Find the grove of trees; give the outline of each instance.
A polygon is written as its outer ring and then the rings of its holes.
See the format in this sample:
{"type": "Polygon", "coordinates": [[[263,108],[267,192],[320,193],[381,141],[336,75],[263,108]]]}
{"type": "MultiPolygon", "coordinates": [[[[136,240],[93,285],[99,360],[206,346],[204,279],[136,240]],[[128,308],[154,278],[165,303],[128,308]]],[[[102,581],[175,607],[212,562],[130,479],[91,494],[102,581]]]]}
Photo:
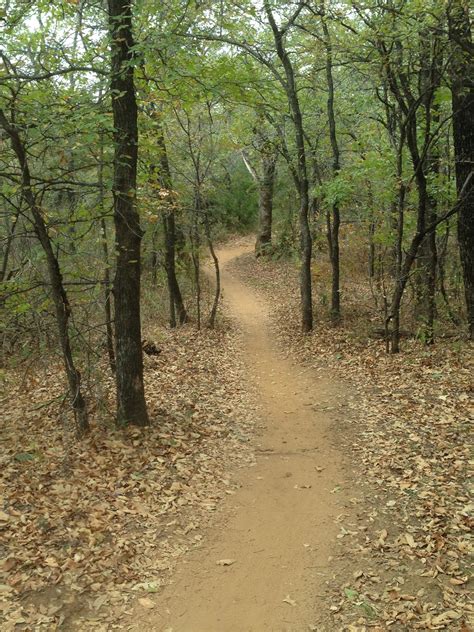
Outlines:
{"type": "Polygon", "coordinates": [[[293,257],[300,269],[301,323],[303,333],[318,328],[318,319],[327,317],[336,328],[345,318],[344,263],[363,255],[364,281],[378,309],[379,327],[389,353],[400,352],[402,330],[412,329],[422,344],[434,344],[440,331],[452,327],[460,337],[474,339],[474,51],[468,0],[323,0],[319,2],[146,0],[6,0],[0,11],[1,44],[0,53],[0,298],[2,350],[9,361],[57,348],[61,355],[77,436],[89,431],[86,374],[106,372],[115,375],[117,425],[149,425],[143,377],[142,303],[146,293],[148,303],[166,302],[169,325],[215,326],[220,298],[220,269],[214,241],[232,233],[255,231],[257,257],[293,257]],[[331,275],[327,307],[316,296],[314,278],[321,258],[329,260],[331,275]],[[215,291],[208,302],[202,268],[209,257],[215,274],[215,291]]]}

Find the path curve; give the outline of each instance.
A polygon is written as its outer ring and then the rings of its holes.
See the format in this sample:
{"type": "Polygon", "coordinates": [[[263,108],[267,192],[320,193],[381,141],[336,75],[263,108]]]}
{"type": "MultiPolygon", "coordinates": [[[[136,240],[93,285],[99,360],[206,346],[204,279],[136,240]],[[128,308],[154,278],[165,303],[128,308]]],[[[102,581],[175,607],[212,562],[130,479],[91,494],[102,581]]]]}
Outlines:
{"type": "Polygon", "coordinates": [[[242,329],[245,359],[250,378],[256,384],[263,412],[263,432],[256,440],[257,465],[235,473],[241,489],[225,502],[224,519],[206,532],[203,546],[187,554],[176,571],[171,584],[165,588],[150,618],[136,627],[142,632],[301,632],[322,627],[312,627],[322,606],[319,602],[325,581],[331,574],[331,558],[335,553],[335,539],[339,529],[335,518],[342,513],[343,496],[333,492],[342,481],[340,457],[329,436],[330,421],[327,409],[334,409],[343,395],[335,384],[284,358],[278,350],[269,328],[268,305],[260,296],[228,271],[226,264],[250,249],[248,245],[221,249],[218,254],[222,269],[223,296],[242,329]],[[215,562],[224,559],[236,560],[231,566],[219,566],[215,562]]]}

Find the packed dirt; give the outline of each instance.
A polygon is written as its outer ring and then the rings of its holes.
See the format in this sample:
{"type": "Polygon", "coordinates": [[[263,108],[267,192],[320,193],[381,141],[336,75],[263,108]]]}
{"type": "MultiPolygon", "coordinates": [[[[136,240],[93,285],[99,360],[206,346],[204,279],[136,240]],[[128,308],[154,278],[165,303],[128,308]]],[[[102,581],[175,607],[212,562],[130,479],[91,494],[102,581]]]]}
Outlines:
{"type": "Polygon", "coordinates": [[[334,422],[334,410],[345,405],[346,395],[333,381],[301,366],[296,366],[278,350],[269,330],[268,306],[257,293],[226,271],[226,264],[250,249],[249,245],[240,245],[220,250],[219,257],[223,270],[223,296],[242,331],[245,358],[250,380],[256,384],[262,412],[263,431],[256,440],[257,466],[238,471],[238,491],[225,502],[216,523],[205,535],[202,546],[191,552],[183,559],[170,583],[156,600],[156,608],[146,613],[138,606],[131,629],[170,632],[263,632],[317,630],[318,602],[331,571],[331,561],[335,553],[335,539],[338,532],[337,516],[343,512],[347,499],[340,491],[344,476],[341,457],[328,432],[334,422]]]}

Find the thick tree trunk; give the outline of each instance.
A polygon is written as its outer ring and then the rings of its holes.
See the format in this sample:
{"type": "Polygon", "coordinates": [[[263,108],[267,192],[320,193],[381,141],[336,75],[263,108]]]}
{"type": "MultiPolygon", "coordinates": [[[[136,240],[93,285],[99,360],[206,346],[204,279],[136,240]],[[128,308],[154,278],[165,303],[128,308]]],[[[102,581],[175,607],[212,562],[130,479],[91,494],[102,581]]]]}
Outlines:
{"type": "Polygon", "coordinates": [[[472,37],[468,2],[461,0],[449,0],[447,10],[449,34],[452,48],[451,81],[456,178],[458,194],[461,198],[459,204],[458,227],[458,240],[463,273],[469,337],[474,341],[474,180],[472,176],[474,161],[474,59],[472,52],[472,37]]]}
{"type": "Polygon", "coordinates": [[[75,366],[70,340],[68,323],[71,313],[70,303],[64,286],[58,259],[55,254],[41,210],[38,206],[31,185],[31,176],[26,152],[16,128],[8,122],[2,110],[0,110],[0,124],[10,138],[12,148],[17,158],[21,170],[22,184],[22,194],[31,212],[35,232],[45,253],[50,281],[53,301],[55,307],[56,319],[60,344],[69,387],[70,399],[75,418],[77,436],[81,438],[89,429],[89,425],[86,405],[81,389],[81,378],[79,370],[75,366]]]}
{"type": "Polygon", "coordinates": [[[140,315],[140,284],[141,268],[140,251],[142,235],[136,203],[136,186],[138,139],[136,94],[134,85],[132,17],[130,0],[108,0],[112,63],[111,86],[115,149],[113,194],[114,198],[114,216],[117,258],[114,288],[115,311],[116,371],[117,395],[117,423],[147,426],[149,422],[145,399],[143,377],[143,358],[140,315]]]}

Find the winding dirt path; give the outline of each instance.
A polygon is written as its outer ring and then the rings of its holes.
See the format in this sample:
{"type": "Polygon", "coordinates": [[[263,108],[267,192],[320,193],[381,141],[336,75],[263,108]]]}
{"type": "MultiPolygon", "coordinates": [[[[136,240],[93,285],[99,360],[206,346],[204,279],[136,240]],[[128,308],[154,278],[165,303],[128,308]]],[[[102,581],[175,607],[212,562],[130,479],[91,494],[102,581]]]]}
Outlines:
{"type": "Polygon", "coordinates": [[[227,500],[220,521],[205,534],[203,546],[187,554],[175,574],[173,581],[164,591],[146,622],[141,621],[136,630],[167,632],[299,632],[324,629],[315,623],[321,604],[319,598],[325,581],[331,574],[331,557],[336,554],[334,542],[339,529],[335,520],[343,511],[344,495],[336,492],[343,478],[339,455],[330,438],[331,414],[345,395],[331,382],[284,358],[276,347],[269,329],[268,307],[257,293],[226,271],[226,263],[249,250],[247,245],[220,250],[219,257],[223,270],[222,278],[224,297],[243,330],[244,350],[250,378],[256,383],[263,412],[263,431],[256,441],[257,465],[235,473],[241,489],[227,500]],[[230,566],[222,566],[215,563],[222,559],[236,560],[230,566]]]}

